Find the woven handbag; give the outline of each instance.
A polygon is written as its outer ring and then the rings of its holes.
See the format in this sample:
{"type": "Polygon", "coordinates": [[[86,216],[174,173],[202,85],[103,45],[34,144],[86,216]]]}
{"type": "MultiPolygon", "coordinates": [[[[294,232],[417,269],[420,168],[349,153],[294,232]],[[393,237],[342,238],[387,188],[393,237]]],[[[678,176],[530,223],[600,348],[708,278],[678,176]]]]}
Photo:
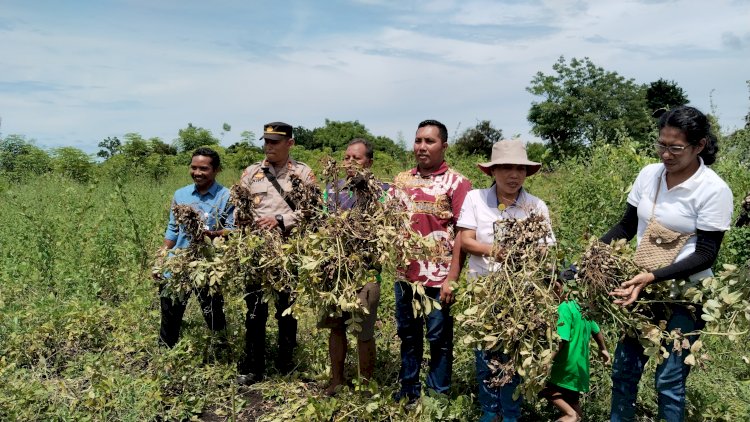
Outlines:
{"type": "Polygon", "coordinates": [[[683,233],[669,229],[660,224],[654,217],[654,212],[661,184],[661,176],[660,174],[652,209],[652,215],[640,242],[637,247],[634,259],[635,264],[649,272],[669,265],[673,262],[687,241],[695,233],[683,233]]]}

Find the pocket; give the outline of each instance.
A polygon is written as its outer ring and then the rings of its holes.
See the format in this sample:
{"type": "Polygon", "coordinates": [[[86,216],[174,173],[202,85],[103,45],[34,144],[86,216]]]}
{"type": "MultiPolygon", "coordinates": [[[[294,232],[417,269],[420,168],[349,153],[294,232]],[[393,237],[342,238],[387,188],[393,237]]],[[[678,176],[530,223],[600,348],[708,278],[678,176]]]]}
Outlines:
{"type": "Polygon", "coordinates": [[[250,193],[254,195],[255,194],[263,194],[267,193],[268,188],[265,184],[261,183],[252,183],[250,186],[250,193]]]}
{"type": "Polygon", "coordinates": [[[250,187],[250,193],[254,204],[257,205],[264,200],[267,195],[268,191],[268,186],[264,184],[258,183],[253,183],[250,187]]]}

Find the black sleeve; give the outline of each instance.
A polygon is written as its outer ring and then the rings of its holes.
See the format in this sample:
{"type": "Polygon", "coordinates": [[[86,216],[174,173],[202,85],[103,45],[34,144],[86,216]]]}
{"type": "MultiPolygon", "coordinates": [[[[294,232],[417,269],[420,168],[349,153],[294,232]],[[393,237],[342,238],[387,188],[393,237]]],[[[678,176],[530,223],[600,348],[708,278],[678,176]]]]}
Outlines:
{"type": "Polygon", "coordinates": [[[628,240],[632,239],[635,235],[637,231],[638,218],[637,215],[637,207],[634,206],[628,203],[626,210],[621,220],[599,239],[604,243],[609,244],[613,240],[625,239],[628,240]]]}
{"type": "Polygon", "coordinates": [[[652,271],[655,277],[655,281],[659,281],[675,279],[684,279],[691,275],[711,267],[717,258],[720,246],[725,232],[721,231],[709,231],[697,230],[697,238],[695,251],[687,257],[662,268],[652,271]]]}

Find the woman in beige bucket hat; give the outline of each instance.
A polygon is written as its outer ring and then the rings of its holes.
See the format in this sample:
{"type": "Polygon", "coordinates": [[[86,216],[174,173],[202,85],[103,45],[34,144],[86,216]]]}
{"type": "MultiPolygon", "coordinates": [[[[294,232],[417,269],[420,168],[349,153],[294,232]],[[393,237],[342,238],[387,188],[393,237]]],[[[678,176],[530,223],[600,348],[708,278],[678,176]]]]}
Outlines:
{"type": "MultiPolygon", "coordinates": [[[[491,161],[477,165],[486,174],[493,177],[495,183],[487,189],[476,189],[469,192],[464,201],[457,224],[461,236],[462,248],[469,255],[469,279],[484,275],[499,268],[500,259],[495,259],[503,251],[493,251],[494,231],[495,223],[499,220],[511,218],[527,218],[533,211],[542,215],[549,221],[549,214],[546,204],[541,200],[525,191],[522,187],[526,177],[539,171],[541,164],[528,159],[524,144],[520,139],[497,141],[492,148],[491,161]]],[[[521,399],[513,399],[514,390],[520,382],[520,378],[517,374],[510,383],[498,388],[491,388],[485,381],[492,375],[487,363],[491,359],[508,360],[498,352],[490,352],[476,350],[476,369],[479,392],[478,398],[483,412],[480,421],[488,421],[499,420],[501,415],[503,421],[515,421],[520,417],[521,399]]],[[[554,243],[554,235],[545,240],[549,243],[554,243]]]]}
{"type": "Polygon", "coordinates": [[[535,174],[541,167],[541,163],[530,161],[527,156],[525,145],[520,139],[513,139],[509,140],[503,140],[495,143],[492,150],[490,162],[483,163],[479,163],[478,166],[485,174],[492,176],[491,168],[497,165],[520,165],[526,167],[526,177],[535,174]]]}

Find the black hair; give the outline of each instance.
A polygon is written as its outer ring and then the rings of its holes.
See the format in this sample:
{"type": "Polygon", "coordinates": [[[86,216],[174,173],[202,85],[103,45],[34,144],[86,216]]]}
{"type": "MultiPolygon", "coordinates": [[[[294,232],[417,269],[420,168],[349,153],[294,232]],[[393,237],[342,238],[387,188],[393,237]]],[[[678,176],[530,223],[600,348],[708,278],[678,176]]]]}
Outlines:
{"type": "Polygon", "coordinates": [[[200,147],[193,152],[192,157],[201,156],[206,156],[211,158],[211,165],[214,170],[221,170],[221,163],[219,154],[214,150],[210,148],[204,147],[200,147]]]}
{"type": "Polygon", "coordinates": [[[709,165],[714,163],[719,150],[717,137],[713,134],[710,122],[705,114],[693,107],[689,106],[678,106],[664,113],[659,117],[658,126],[659,130],[665,127],[672,127],[680,130],[684,133],[689,144],[695,146],[699,144],[702,139],[706,139],[705,148],[698,154],[703,160],[704,164],[709,165]]]}
{"type": "Polygon", "coordinates": [[[419,129],[426,126],[436,126],[439,130],[439,136],[442,142],[445,143],[448,141],[448,132],[446,126],[442,123],[436,120],[427,119],[419,123],[418,128],[419,129]]]}
{"type": "Polygon", "coordinates": [[[366,149],[365,154],[368,159],[373,160],[374,156],[373,146],[371,142],[365,139],[361,138],[354,138],[348,143],[347,147],[350,146],[358,144],[362,144],[364,145],[366,149]]]}

